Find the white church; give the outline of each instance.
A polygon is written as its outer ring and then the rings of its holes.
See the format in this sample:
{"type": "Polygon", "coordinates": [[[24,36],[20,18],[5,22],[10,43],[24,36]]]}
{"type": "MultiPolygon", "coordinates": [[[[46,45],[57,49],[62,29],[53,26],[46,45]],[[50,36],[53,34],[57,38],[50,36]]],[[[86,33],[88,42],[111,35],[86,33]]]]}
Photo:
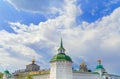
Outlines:
{"type": "MultiPolygon", "coordinates": [[[[91,71],[87,69],[87,65],[83,62],[81,63],[80,68],[79,70],[74,70],[72,67],[73,62],[71,58],[67,55],[65,54],[65,50],[63,46],[62,39],[61,42],[60,46],[58,50],[58,54],[52,57],[50,61],[50,70],[40,70],[38,65],[35,64],[35,60],[32,60],[32,64],[26,66],[26,69],[23,71],[16,72],[16,74],[22,73],[26,73],[31,75],[33,79],[120,79],[120,76],[116,75],[108,74],[110,73],[106,72],[105,68],[102,66],[101,61],[102,60],[98,59],[98,65],[97,65],[95,70],[93,71],[91,71]]],[[[16,75],[12,75],[12,77],[8,77],[9,75],[9,71],[5,71],[3,79],[16,79],[18,78],[14,76],[16,75]]],[[[25,78],[20,78],[23,79],[27,79],[25,78]]]]}

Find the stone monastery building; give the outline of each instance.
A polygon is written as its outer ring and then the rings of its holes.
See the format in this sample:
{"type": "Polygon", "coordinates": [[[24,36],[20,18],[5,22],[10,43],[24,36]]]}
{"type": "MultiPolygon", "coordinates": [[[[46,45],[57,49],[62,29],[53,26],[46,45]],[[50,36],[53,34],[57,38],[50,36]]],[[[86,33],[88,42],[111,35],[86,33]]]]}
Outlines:
{"type": "MultiPolygon", "coordinates": [[[[26,68],[25,70],[21,70],[17,71],[13,74],[12,73],[11,77],[9,71],[5,71],[4,74],[4,75],[3,79],[18,79],[19,74],[30,74],[33,79],[120,79],[120,76],[116,75],[109,74],[105,69],[101,63],[101,62],[100,58],[98,61],[98,65],[97,65],[95,70],[93,71],[91,71],[87,69],[87,65],[83,62],[81,63],[80,68],[79,70],[74,70],[72,67],[73,62],[70,56],[69,56],[65,54],[65,50],[63,46],[62,40],[61,38],[61,43],[59,48],[58,50],[58,54],[52,57],[50,61],[50,70],[40,70],[40,66],[36,64],[35,65],[35,60],[33,59],[31,64],[27,65],[26,64],[26,68]]],[[[24,77],[25,78],[19,78],[22,79],[28,79],[24,77]]]]}

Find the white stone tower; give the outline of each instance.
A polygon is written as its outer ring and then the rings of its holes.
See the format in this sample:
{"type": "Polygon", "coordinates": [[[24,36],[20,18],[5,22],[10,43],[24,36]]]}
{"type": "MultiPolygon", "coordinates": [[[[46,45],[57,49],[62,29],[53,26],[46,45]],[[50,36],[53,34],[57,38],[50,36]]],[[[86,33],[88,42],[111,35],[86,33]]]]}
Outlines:
{"type": "Polygon", "coordinates": [[[5,70],[4,72],[3,79],[9,79],[10,78],[10,74],[8,70],[5,70]]]}
{"type": "Polygon", "coordinates": [[[58,50],[58,54],[54,56],[53,57],[50,62],[51,67],[50,70],[50,79],[73,79],[72,68],[72,62],[71,58],[67,55],[65,54],[65,50],[63,46],[62,40],[61,38],[61,43],[59,49],[58,50]]]}
{"type": "Polygon", "coordinates": [[[100,76],[100,79],[103,79],[103,74],[106,74],[107,73],[105,69],[104,68],[101,63],[101,59],[98,59],[98,66],[97,64],[95,72],[98,72],[100,76]]]}

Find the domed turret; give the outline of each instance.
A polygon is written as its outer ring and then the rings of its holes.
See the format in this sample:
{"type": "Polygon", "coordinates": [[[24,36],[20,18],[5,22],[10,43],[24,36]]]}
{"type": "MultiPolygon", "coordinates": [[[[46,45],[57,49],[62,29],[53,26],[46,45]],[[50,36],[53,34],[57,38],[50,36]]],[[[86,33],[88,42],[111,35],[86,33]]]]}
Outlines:
{"type": "Polygon", "coordinates": [[[58,50],[58,54],[52,57],[52,60],[51,58],[50,62],[59,61],[67,61],[72,62],[71,58],[67,55],[65,53],[65,49],[64,49],[62,40],[61,38],[61,43],[59,49],[58,50]]]}
{"type": "Polygon", "coordinates": [[[6,70],[5,69],[4,74],[10,74],[8,70],[6,70]]]}
{"type": "Polygon", "coordinates": [[[100,75],[100,79],[102,78],[103,73],[106,73],[106,71],[102,65],[101,63],[101,59],[98,59],[98,65],[96,67],[95,72],[98,72],[100,75]]]}
{"type": "Polygon", "coordinates": [[[73,79],[72,72],[72,62],[71,58],[67,55],[65,53],[65,48],[64,50],[62,39],[61,40],[60,46],[58,50],[58,54],[52,57],[50,61],[50,67],[51,65],[50,72],[50,79],[73,79]]]}
{"type": "Polygon", "coordinates": [[[104,69],[104,68],[101,64],[101,59],[98,59],[98,66],[97,64],[96,69],[104,69]]]}
{"type": "Polygon", "coordinates": [[[58,53],[57,55],[53,56],[53,57],[50,62],[59,61],[67,61],[72,62],[71,58],[69,56],[64,53],[58,53]]]}

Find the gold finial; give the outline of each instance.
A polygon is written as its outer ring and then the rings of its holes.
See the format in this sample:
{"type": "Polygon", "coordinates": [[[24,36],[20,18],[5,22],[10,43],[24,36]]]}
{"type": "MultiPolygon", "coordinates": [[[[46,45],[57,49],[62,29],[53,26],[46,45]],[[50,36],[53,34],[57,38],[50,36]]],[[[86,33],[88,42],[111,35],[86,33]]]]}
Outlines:
{"type": "Polygon", "coordinates": [[[34,57],[33,56],[32,62],[34,65],[35,61],[34,57]]]}
{"type": "Polygon", "coordinates": [[[85,66],[86,65],[84,61],[82,61],[81,66],[85,66]]]}
{"type": "Polygon", "coordinates": [[[101,59],[99,59],[97,60],[100,65],[101,63],[101,59]]]}

